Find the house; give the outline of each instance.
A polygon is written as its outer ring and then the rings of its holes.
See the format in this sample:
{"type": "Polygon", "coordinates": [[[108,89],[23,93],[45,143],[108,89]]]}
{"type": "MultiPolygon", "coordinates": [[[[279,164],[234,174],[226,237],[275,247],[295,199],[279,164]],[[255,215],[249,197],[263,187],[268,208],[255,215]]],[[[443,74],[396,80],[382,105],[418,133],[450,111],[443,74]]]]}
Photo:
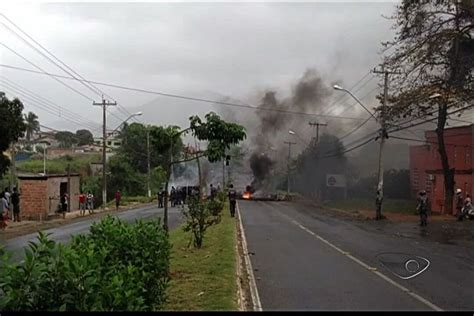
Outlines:
{"type": "MultiPolygon", "coordinates": [[[[46,219],[51,216],[54,216],[58,207],[60,200],[60,196],[68,190],[68,174],[48,174],[46,175],[19,175],[18,178],[19,181],[18,186],[21,194],[20,205],[21,212],[24,219],[37,220],[46,219]]],[[[79,203],[78,198],[80,191],[80,179],[79,174],[69,174],[70,196],[71,211],[79,209],[79,203]]]]}
{"type": "MultiPolygon", "coordinates": [[[[106,151],[109,152],[119,148],[121,145],[121,141],[115,133],[109,133],[106,140],[106,144],[107,148],[106,151]]],[[[100,151],[102,151],[103,142],[103,138],[101,137],[95,137],[94,140],[94,145],[100,148],[100,151]]]]}
{"type": "MultiPolygon", "coordinates": [[[[440,156],[438,152],[438,145],[437,136],[435,131],[427,131],[425,134],[426,144],[410,147],[410,176],[411,188],[413,197],[415,198],[420,190],[426,190],[428,197],[431,202],[431,211],[446,214],[444,202],[444,180],[440,156]]],[[[474,153],[473,135],[474,133],[474,124],[450,128],[445,129],[445,141],[449,164],[454,170],[455,189],[459,188],[463,191],[463,195],[468,194],[473,195],[474,173],[473,175],[474,163],[473,157],[474,153]]],[[[453,216],[456,211],[453,204],[453,216]]]]}

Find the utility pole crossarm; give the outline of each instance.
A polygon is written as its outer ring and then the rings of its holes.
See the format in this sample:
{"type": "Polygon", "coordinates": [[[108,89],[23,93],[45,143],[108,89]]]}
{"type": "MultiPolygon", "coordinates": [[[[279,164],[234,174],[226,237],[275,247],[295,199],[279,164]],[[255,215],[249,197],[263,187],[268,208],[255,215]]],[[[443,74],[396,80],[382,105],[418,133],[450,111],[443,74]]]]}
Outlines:
{"type": "Polygon", "coordinates": [[[326,127],[327,125],[327,123],[311,122],[309,122],[309,125],[314,128],[316,129],[316,137],[315,139],[317,144],[319,141],[319,127],[321,126],[326,127]]]}

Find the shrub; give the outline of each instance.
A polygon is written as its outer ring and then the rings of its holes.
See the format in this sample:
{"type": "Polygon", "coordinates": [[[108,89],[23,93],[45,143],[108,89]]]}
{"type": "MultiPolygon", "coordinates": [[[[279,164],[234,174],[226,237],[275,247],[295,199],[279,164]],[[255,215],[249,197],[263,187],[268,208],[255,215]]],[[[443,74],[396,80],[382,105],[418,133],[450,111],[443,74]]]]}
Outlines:
{"type": "Polygon", "coordinates": [[[186,222],[183,228],[185,232],[191,231],[193,235],[193,243],[195,248],[201,248],[206,230],[209,227],[220,222],[221,218],[220,214],[224,206],[223,202],[218,199],[209,200],[203,201],[198,198],[189,199],[188,207],[183,209],[183,214],[186,218],[186,222]]]}
{"type": "Polygon", "coordinates": [[[33,311],[41,310],[64,311],[149,311],[160,309],[166,299],[165,292],[169,278],[169,266],[170,246],[167,233],[163,229],[160,220],[144,222],[138,221],[133,225],[125,223],[114,217],[108,216],[98,223],[93,224],[90,235],[75,236],[69,245],[57,244],[41,232],[36,243],[30,243],[29,248],[25,250],[25,259],[20,264],[8,263],[9,255],[4,254],[0,269],[0,310],[10,310],[33,311]]]}

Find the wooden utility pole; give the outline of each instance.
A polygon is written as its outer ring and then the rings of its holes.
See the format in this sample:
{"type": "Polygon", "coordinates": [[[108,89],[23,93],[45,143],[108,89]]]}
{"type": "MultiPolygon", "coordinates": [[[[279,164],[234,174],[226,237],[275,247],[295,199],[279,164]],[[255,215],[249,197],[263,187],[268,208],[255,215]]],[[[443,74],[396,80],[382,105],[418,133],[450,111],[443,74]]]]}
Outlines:
{"type": "Polygon", "coordinates": [[[379,121],[381,126],[379,138],[380,140],[379,152],[378,163],[378,182],[376,196],[376,220],[382,219],[383,201],[384,168],[383,167],[383,151],[386,138],[388,138],[386,127],[386,116],[388,93],[389,75],[399,73],[388,70],[382,63],[380,70],[374,69],[373,72],[377,74],[384,74],[384,94],[383,103],[381,109],[380,117],[379,121]]]}
{"type": "Polygon", "coordinates": [[[289,196],[290,192],[290,168],[291,150],[291,146],[297,143],[295,142],[288,141],[283,143],[288,144],[288,149],[289,147],[288,154],[287,171],[287,193],[289,196]]]}
{"type": "Polygon", "coordinates": [[[147,187],[148,197],[151,197],[151,188],[150,184],[151,180],[150,155],[150,130],[149,126],[146,126],[147,140],[147,187]]]}
{"type": "Polygon", "coordinates": [[[103,132],[102,165],[102,169],[103,167],[102,174],[102,207],[105,211],[106,202],[107,202],[106,179],[106,142],[107,138],[106,127],[106,110],[107,106],[114,106],[118,104],[115,102],[110,102],[106,101],[102,96],[102,102],[99,103],[93,102],[93,105],[98,106],[102,106],[103,112],[103,132]]]}
{"type": "Polygon", "coordinates": [[[326,127],[328,125],[325,123],[313,122],[309,122],[309,125],[314,128],[315,128],[316,132],[315,143],[318,143],[319,141],[319,127],[322,126],[326,127]]]}
{"type": "Polygon", "coordinates": [[[67,190],[68,198],[67,203],[68,207],[67,211],[70,212],[71,210],[71,199],[70,192],[71,194],[70,185],[70,165],[68,162],[67,169],[67,190]]]}
{"type": "Polygon", "coordinates": [[[17,178],[16,169],[16,164],[15,160],[16,154],[16,143],[13,143],[11,146],[11,159],[10,174],[11,178],[10,183],[10,192],[13,192],[13,188],[16,187],[17,178]]]}

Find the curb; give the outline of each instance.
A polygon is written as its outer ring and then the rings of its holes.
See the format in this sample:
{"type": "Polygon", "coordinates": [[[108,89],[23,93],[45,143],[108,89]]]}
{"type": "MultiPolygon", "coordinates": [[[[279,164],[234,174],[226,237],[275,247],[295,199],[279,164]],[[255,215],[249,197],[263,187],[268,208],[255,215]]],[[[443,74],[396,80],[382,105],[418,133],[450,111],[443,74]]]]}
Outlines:
{"type": "MultiPolygon", "coordinates": [[[[263,311],[261,304],[260,298],[258,292],[251,262],[249,255],[245,234],[241,218],[239,205],[237,202],[236,207],[236,214],[238,218],[239,224],[239,229],[241,234],[242,240],[243,255],[244,263],[247,274],[247,280],[250,290],[252,307],[252,311],[263,311]]],[[[243,308],[243,303],[244,299],[242,296],[242,290],[241,292],[240,303],[240,307],[243,308]]]]}
{"type": "Polygon", "coordinates": [[[104,211],[96,212],[92,214],[88,214],[85,216],[74,216],[76,217],[61,219],[63,218],[57,218],[50,221],[38,221],[33,224],[18,226],[25,228],[32,228],[33,232],[28,230],[26,232],[17,234],[13,231],[3,232],[6,234],[0,234],[1,235],[9,238],[4,238],[7,240],[19,237],[40,231],[63,226],[77,221],[82,219],[86,219],[90,217],[101,218],[106,215],[116,214],[129,211],[140,208],[147,207],[154,205],[151,201],[150,203],[146,203],[123,208],[117,211],[114,209],[107,209],[104,211]],[[44,227],[37,227],[42,226],[44,227]]]}

